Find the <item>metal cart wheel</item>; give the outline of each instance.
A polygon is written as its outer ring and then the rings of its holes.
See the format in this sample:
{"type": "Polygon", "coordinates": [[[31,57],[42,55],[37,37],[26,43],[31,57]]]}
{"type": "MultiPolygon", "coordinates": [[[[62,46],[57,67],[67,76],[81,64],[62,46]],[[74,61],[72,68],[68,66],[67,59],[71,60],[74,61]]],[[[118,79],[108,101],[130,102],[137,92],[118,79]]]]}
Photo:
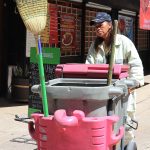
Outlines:
{"type": "Polygon", "coordinates": [[[137,146],[135,141],[130,141],[127,146],[126,146],[124,150],[137,150],[137,146]]]}

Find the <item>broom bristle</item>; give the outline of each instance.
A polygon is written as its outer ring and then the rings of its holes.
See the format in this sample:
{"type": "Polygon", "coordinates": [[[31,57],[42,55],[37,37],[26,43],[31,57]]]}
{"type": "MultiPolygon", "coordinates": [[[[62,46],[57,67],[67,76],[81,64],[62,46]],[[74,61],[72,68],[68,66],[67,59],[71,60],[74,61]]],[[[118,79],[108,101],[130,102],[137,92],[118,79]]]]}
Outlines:
{"type": "Polygon", "coordinates": [[[27,29],[31,31],[32,33],[36,34],[40,34],[41,31],[42,33],[42,29],[43,31],[46,25],[47,15],[47,4],[48,6],[47,0],[16,0],[17,6],[18,9],[20,14],[27,29]]]}

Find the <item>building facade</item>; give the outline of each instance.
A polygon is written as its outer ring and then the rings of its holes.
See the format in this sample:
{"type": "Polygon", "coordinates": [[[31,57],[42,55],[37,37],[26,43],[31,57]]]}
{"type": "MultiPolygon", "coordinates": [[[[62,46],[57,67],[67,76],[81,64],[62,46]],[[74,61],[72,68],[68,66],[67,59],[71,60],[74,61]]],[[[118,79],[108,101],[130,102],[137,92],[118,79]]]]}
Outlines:
{"type": "MultiPolygon", "coordinates": [[[[120,28],[120,33],[121,32],[130,38],[134,43],[142,60],[145,74],[150,73],[149,69],[150,61],[149,59],[150,55],[150,31],[144,30],[139,29],[139,1],[133,0],[128,1],[122,0],[121,2],[117,2],[113,0],[108,0],[107,2],[104,0],[101,1],[97,0],[72,0],[68,1],[62,0],[48,0],[49,4],[49,8],[47,20],[47,24],[45,30],[41,33],[42,43],[43,47],[59,47],[61,52],[61,63],[84,63],[86,55],[88,51],[89,46],[96,36],[93,28],[90,24],[91,19],[95,16],[96,12],[103,11],[110,13],[113,19],[119,20],[125,27],[120,28]]],[[[29,47],[27,50],[27,41],[31,41],[31,36],[29,36],[28,32],[25,27],[19,14],[16,7],[15,1],[5,0],[0,2],[0,29],[1,33],[0,38],[0,72],[1,70],[0,79],[0,95],[6,95],[8,86],[8,70],[9,66],[14,66],[18,64],[23,64],[23,65],[29,61],[29,57],[27,55],[27,51],[29,51],[29,47]]]]}

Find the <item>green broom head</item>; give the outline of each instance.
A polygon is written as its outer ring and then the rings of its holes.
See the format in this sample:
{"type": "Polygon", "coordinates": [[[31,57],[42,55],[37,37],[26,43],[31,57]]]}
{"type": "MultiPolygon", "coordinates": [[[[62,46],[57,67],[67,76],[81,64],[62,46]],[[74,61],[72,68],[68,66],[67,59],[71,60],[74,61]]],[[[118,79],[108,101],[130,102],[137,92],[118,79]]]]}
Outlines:
{"type": "Polygon", "coordinates": [[[47,11],[48,5],[47,0],[16,0],[17,7],[21,16],[26,27],[26,28],[34,34],[37,35],[39,34],[45,29],[47,17],[47,11]]]}

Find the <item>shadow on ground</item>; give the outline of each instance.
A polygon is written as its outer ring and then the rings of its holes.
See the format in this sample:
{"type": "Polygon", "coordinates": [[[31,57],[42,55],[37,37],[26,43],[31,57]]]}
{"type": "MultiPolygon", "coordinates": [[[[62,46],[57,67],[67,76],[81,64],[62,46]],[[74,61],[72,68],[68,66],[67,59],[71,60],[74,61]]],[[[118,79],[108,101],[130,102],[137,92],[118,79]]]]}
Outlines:
{"type": "Polygon", "coordinates": [[[24,136],[14,138],[11,140],[9,141],[13,142],[22,143],[29,144],[36,145],[36,143],[33,139],[28,136],[30,135],[22,135],[24,136]]]}
{"type": "MultiPolygon", "coordinates": [[[[23,144],[21,143],[31,145],[37,145],[35,141],[28,135],[22,135],[21,137],[17,137],[12,139],[12,140],[9,141],[11,142],[15,143],[13,142],[20,144],[18,143],[23,144]]],[[[36,149],[38,148],[34,149],[34,150],[38,150],[36,149]]]]}
{"type": "Polygon", "coordinates": [[[11,98],[6,98],[0,97],[0,107],[7,107],[20,106],[28,105],[28,102],[20,102],[15,100],[11,98]]]}

